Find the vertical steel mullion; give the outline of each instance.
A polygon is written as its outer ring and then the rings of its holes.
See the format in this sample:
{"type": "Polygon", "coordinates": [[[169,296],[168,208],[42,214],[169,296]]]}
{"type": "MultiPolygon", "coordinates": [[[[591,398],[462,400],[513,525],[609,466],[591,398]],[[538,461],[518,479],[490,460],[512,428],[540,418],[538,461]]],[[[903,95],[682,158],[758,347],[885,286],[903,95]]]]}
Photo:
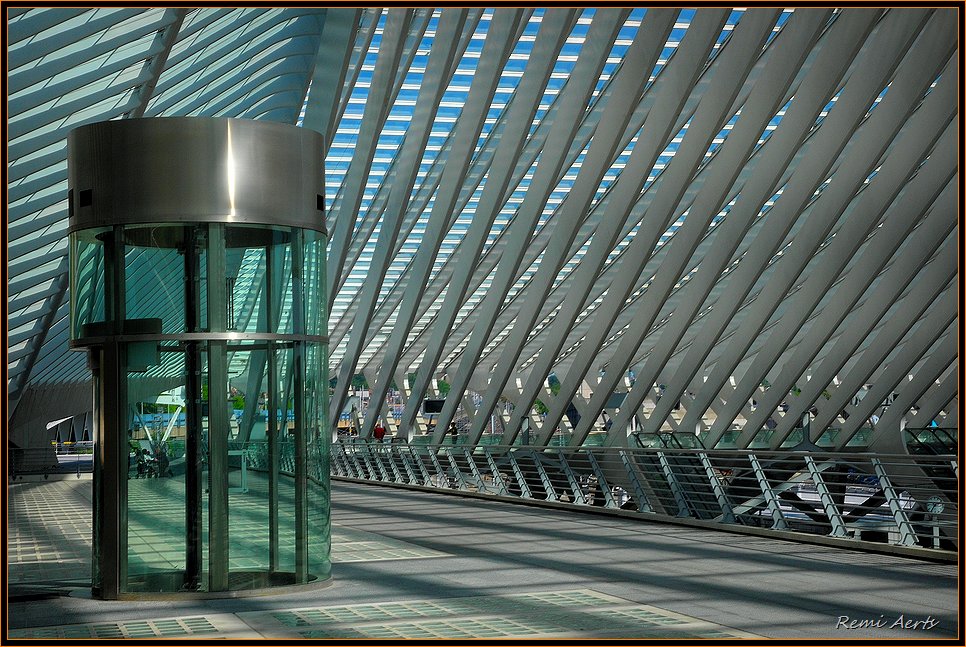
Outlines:
{"type": "MultiPolygon", "coordinates": [[[[266,447],[268,456],[269,570],[274,573],[278,568],[279,556],[279,473],[280,469],[279,450],[279,379],[277,350],[273,342],[269,340],[266,351],[267,385],[266,407],[269,413],[266,422],[266,447]]],[[[277,333],[278,323],[275,313],[275,301],[279,299],[275,289],[276,271],[274,265],[277,261],[271,245],[265,246],[265,284],[262,307],[265,308],[265,319],[268,333],[277,333]]],[[[287,426],[287,421],[283,421],[282,426],[287,426]]]]}
{"type": "Polygon", "coordinates": [[[912,546],[917,545],[918,541],[915,532],[888,476],[883,465],[877,457],[871,460],[882,491],[887,501],[899,531],[901,545],[912,546]]]}
{"type": "MultiPolygon", "coordinates": [[[[208,518],[209,536],[209,553],[208,573],[209,591],[228,591],[229,551],[229,510],[227,476],[228,427],[227,402],[228,387],[227,374],[227,343],[223,340],[213,340],[208,343],[209,394],[208,463],[209,514],[208,518]]],[[[226,328],[226,284],[224,280],[226,269],[225,228],[224,223],[209,223],[207,263],[208,307],[208,324],[210,332],[224,332],[226,328]]]]}
{"type": "Polygon", "coordinates": [[[722,513],[721,518],[723,523],[735,523],[735,518],[729,501],[722,485],[707,454],[702,451],[699,456],[717,501],[722,513]]]}
{"type": "Polygon", "coordinates": [[[128,445],[126,436],[127,398],[126,372],[123,346],[114,340],[109,340],[101,350],[97,368],[99,375],[97,399],[103,406],[100,410],[97,456],[99,460],[100,483],[95,495],[98,514],[95,518],[97,540],[95,544],[99,574],[99,596],[106,599],[116,599],[127,587],[128,566],[127,531],[128,503],[128,445]]]}
{"type": "MultiPolygon", "coordinates": [[[[185,344],[185,391],[187,407],[186,413],[185,472],[185,526],[186,532],[184,585],[187,590],[197,590],[201,584],[203,549],[201,526],[202,522],[202,449],[201,445],[202,427],[202,342],[188,340],[185,344]]],[[[201,321],[201,283],[199,245],[202,232],[198,227],[186,226],[183,231],[185,248],[184,261],[185,285],[185,331],[199,333],[201,321]]]]}
{"type": "Polygon", "coordinates": [[[493,458],[489,448],[484,448],[484,453],[486,457],[489,468],[493,476],[493,481],[497,490],[497,494],[503,496],[507,496],[509,495],[504,478],[493,458]]]}
{"type": "Polygon", "coordinates": [[[779,503],[778,498],[775,494],[757,458],[753,453],[749,453],[748,457],[753,470],[773,520],[772,529],[784,530],[788,528],[784,515],[779,503]]]}
{"type": "MultiPolygon", "coordinates": [[[[307,414],[305,399],[305,375],[307,368],[307,356],[306,341],[295,341],[293,347],[293,401],[295,432],[295,472],[294,476],[295,496],[295,575],[297,583],[303,584],[308,582],[308,510],[307,475],[308,460],[307,451],[308,433],[306,428],[307,414]]],[[[291,313],[293,334],[307,334],[305,302],[303,231],[293,226],[291,230],[292,274],[292,300],[291,313]]]]}
{"type": "Polygon", "coordinates": [[[804,460],[819,497],[831,526],[831,536],[835,536],[844,537],[848,535],[847,529],[843,518],[821,474],[822,470],[816,465],[814,460],[811,456],[806,454],[804,460]]]}
{"type": "Polygon", "coordinates": [[[633,462],[624,450],[619,450],[619,454],[635,494],[639,512],[654,512],[646,496],[639,478],[634,468],[633,462]]]}
{"type": "Polygon", "coordinates": [[[514,475],[517,480],[521,490],[520,498],[524,498],[533,499],[532,494],[529,488],[524,475],[516,459],[511,451],[508,456],[514,475]]]}

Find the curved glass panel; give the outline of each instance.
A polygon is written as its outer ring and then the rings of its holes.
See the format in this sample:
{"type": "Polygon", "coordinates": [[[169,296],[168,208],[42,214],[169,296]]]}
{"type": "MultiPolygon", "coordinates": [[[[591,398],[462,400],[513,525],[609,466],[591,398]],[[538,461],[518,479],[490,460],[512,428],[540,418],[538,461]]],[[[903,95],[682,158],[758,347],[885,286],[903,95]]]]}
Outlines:
{"type": "Polygon", "coordinates": [[[98,514],[95,532],[95,590],[104,597],[189,592],[217,594],[324,581],[330,576],[329,434],[324,433],[328,387],[324,281],[325,235],[290,227],[201,223],[186,225],[137,224],[76,231],[71,236],[73,287],[71,325],[75,342],[91,347],[99,406],[98,442],[116,452],[98,464],[98,514]]]}

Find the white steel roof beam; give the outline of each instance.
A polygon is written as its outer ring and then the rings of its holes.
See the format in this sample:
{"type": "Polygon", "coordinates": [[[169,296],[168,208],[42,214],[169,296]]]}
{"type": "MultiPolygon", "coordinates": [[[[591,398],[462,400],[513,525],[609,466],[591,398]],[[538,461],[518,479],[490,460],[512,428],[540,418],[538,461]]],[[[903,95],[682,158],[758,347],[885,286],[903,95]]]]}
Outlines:
{"type": "Polygon", "coordinates": [[[166,27],[158,32],[152,47],[157,53],[145,62],[145,71],[148,80],[134,93],[131,100],[136,103],[135,107],[125,116],[135,118],[143,116],[143,115],[161,74],[165,68],[168,57],[174,44],[178,37],[178,33],[189,10],[185,9],[167,9],[163,20],[168,23],[166,27]]]}
{"type": "Polygon", "coordinates": [[[506,125],[493,156],[492,171],[482,191],[474,219],[460,246],[449,259],[454,261],[453,273],[437,317],[425,330],[430,332],[425,346],[426,351],[416,371],[416,379],[411,389],[414,396],[407,400],[399,433],[405,437],[410,433],[419,410],[419,402],[429,384],[473,275],[475,262],[454,262],[458,253],[463,258],[477,259],[491,229],[493,221],[499,213],[515,167],[515,161],[525,144],[530,125],[553,69],[558,54],[572,26],[576,13],[572,11],[551,10],[544,16],[526,67],[512,101],[504,113],[506,125]]]}
{"type": "Polygon", "coordinates": [[[324,134],[324,151],[328,153],[335,131],[339,107],[349,60],[358,30],[362,9],[329,7],[326,13],[306,108],[302,126],[324,134]]]}
{"type": "MultiPolygon", "coordinates": [[[[956,359],[937,384],[932,385],[917,401],[913,403],[912,409],[918,408],[918,412],[907,415],[907,427],[929,427],[933,421],[941,417],[944,411],[954,411],[957,406],[950,406],[957,399],[960,385],[957,354],[956,359]]],[[[947,426],[943,424],[939,426],[947,426]]]]}
{"type": "MultiPolygon", "coordinates": [[[[917,351],[916,339],[912,338],[904,346],[902,351],[876,379],[874,386],[867,395],[870,403],[885,400],[880,394],[896,393],[896,397],[875,425],[876,430],[869,445],[869,451],[884,454],[905,453],[905,441],[902,434],[901,421],[913,406],[957,360],[958,350],[959,328],[955,319],[946,329],[939,341],[935,343],[927,354],[923,352],[919,357],[926,359],[913,373],[910,381],[908,367],[916,363],[910,360],[917,351]]],[[[857,415],[853,423],[851,417],[844,426],[842,436],[852,436],[850,427],[857,427],[860,419],[857,415]]],[[[939,338],[939,331],[934,331],[930,334],[924,334],[925,338],[939,338]]]]}
{"type": "MultiPolygon", "coordinates": [[[[935,238],[945,241],[925,268],[918,269],[899,262],[892,266],[865,304],[843,323],[843,332],[823,361],[812,370],[815,375],[837,375],[838,380],[829,400],[823,401],[812,394],[816,387],[805,386],[810,400],[817,403],[820,414],[813,420],[813,428],[823,430],[848,403],[867,381],[869,376],[906,332],[916,323],[956,272],[955,261],[955,236],[940,216],[932,224],[929,218],[911,240],[905,249],[927,252],[938,248],[935,238]],[[899,296],[911,283],[911,287],[905,297],[897,302],[899,296]],[[852,369],[845,370],[848,363],[856,364],[852,369]],[[874,327],[882,321],[886,322],[875,331],[874,327]],[[952,253],[952,259],[943,256],[952,253]],[[866,348],[858,350],[864,342],[866,348]]],[[[792,429],[794,422],[793,417],[780,420],[774,435],[783,439],[792,429]]],[[[788,411],[800,415],[805,410],[797,407],[788,411]]],[[[822,388],[828,388],[829,381],[823,381],[822,388]]],[[[947,193],[945,204],[953,193],[947,193]]]]}
{"type": "Polygon", "coordinates": [[[347,347],[338,369],[338,381],[332,396],[330,416],[333,428],[337,425],[366,336],[382,283],[385,278],[394,244],[411,195],[416,176],[440,101],[458,63],[453,57],[467,18],[466,10],[443,11],[437,30],[437,37],[431,51],[410,124],[399,155],[399,162],[369,269],[369,275],[360,292],[359,306],[355,313],[347,347]]]}
{"type": "MultiPolygon", "coordinates": [[[[630,326],[623,336],[615,355],[619,362],[610,364],[597,386],[590,404],[591,410],[604,405],[612,392],[622,382],[627,366],[642,338],[650,328],[711,221],[762,131],[777,109],[795,68],[789,61],[801,61],[825,16],[821,13],[809,14],[799,23],[805,26],[796,38],[783,39],[784,46],[792,47],[786,58],[775,56],[762,74],[765,92],[756,98],[754,107],[748,106],[718,155],[722,165],[704,184],[682,226],[667,246],[667,259],[654,281],[633,309],[630,326]]],[[[673,222],[676,204],[683,195],[694,168],[700,163],[712,139],[729,117],[723,110],[737,91],[777,18],[777,13],[752,10],[741,19],[728,44],[718,57],[729,62],[725,68],[733,74],[717,76],[694,116],[682,143],[665,174],[665,182],[648,211],[668,223],[673,222]]],[[[657,227],[651,237],[639,233],[626,251],[628,258],[640,258],[638,273],[643,269],[664,227],[657,227]]],[[[633,281],[619,276],[610,289],[600,309],[604,313],[610,306],[619,311],[633,286],[633,281]]],[[[581,362],[576,372],[571,368],[566,377],[590,369],[594,359],[589,352],[602,344],[604,324],[589,345],[586,339],[577,354],[581,362]]],[[[579,446],[590,431],[593,420],[581,420],[569,442],[579,446]]],[[[563,412],[565,398],[554,403],[554,412],[563,412]]],[[[628,403],[624,410],[631,411],[634,404],[628,403]]],[[[616,319],[616,313],[609,316],[610,323],[616,319]]]]}
{"type": "Polygon", "coordinates": [[[327,283],[328,309],[330,313],[338,288],[336,282],[340,274],[359,209],[380,133],[390,109],[389,99],[390,81],[396,73],[402,54],[411,17],[408,9],[391,9],[387,19],[361,123],[361,127],[354,154],[343,183],[344,191],[340,204],[332,209],[335,214],[335,226],[330,233],[327,266],[327,283]]]}
{"type": "MultiPolygon", "coordinates": [[[[478,421],[471,430],[467,441],[477,443],[486,423],[515,367],[520,351],[529,335],[565,257],[605,173],[621,151],[620,140],[645,87],[649,72],[655,64],[674,21],[675,12],[654,10],[648,12],[631,46],[626,53],[624,64],[616,73],[616,84],[604,110],[599,127],[564,203],[554,214],[554,235],[550,240],[535,281],[517,296],[525,295],[516,326],[503,347],[502,359],[484,397],[478,421]]],[[[569,319],[563,314],[569,311],[567,302],[553,325],[543,357],[553,358],[579,311],[578,306],[590,288],[628,212],[617,207],[609,219],[604,217],[580,269],[584,280],[575,294],[569,319]],[[587,257],[594,253],[594,261],[587,257]]],[[[522,394],[514,393],[518,408],[529,410],[542,386],[550,360],[543,367],[532,371],[522,394]]],[[[503,443],[512,443],[519,430],[520,416],[513,416],[504,432],[503,443]]],[[[627,195],[628,200],[639,194],[641,183],[637,181],[627,195]]]]}
{"type": "MultiPolygon", "coordinates": [[[[915,235],[919,237],[937,229],[933,250],[955,225],[955,209],[949,209],[950,183],[956,173],[956,151],[941,139],[941,150],[932,152],[928,171],[917,176],[906,189],[896,205],[889,210],[879,229],[848,272],[834,294],[834,301],[821,315],[808,333],[800,337],[803,343],[778,376],[771,381],[774,391],[760,398],[760,411],[748,421],[748,433],[754,434],[769,412],[777,406],[783,393],[796,384],[803,385],[801,377],[818,352],[852,311],[858,300],[911,233],[922,217],[912,218],[912,214],[925,214],[942,191],[944,198],[915,235]]],[[[819,382],[830,383],[835,374],[819,375],[813,371],[810,382],[795,405],[817,396],[824,387],[819,382]]],[[[875,180],[887,183],[882,187],[892,195],[880,196],[891,201],[903,183],[880,174],[875,180]]],[[[842,257],[838,249],[831,249],[828,264],[836,267],[853,257],[854,252],[842,257]]],[[[848,232],[841,231],[832,242],[845,241],[848,232]]],[[[919,133],[910,133],[910,142],[917,142],[919,133]]],[[[865,213],[852,214],[852,219],[867,217],[865,213]]],[[[912,268],[920,267],[900,258],[912,268]]],[[[924,115],[922,123],[930,123],[924,115]]],[[[923,134],[923,139],[929,142],[928,135],[923,134]]],[[[891,159],[901,159],[900,153],[891,159]]],[[[824,263],[818,271],[826,269],[824,263]]],[[[791,340],[786,335],[785,344],[791,340]]],[[[910,151],[916,151],[913,143],[910,151]]],[[[917,155],[916,164],[922,158],[917,155]]]]}
{"type": "MultiPolygon", "coordinates": [[[[360,434],[367,436],[381,414],[392,377],[395,373],[427,281],[465,177],[475,148],[506,61],[513,49],[513,39],[523,15],[519,10],[500,10],[495,11],[464,107],[453,131],[453,145],[441,178],[423,238],[407,274],[405,292],[399,306],[376,383],[372,387],[369,407],[360,434]]],[[[414,392],[418,401],[422,399],[423,391],[414,392]]]]}
{"type": "MultiPolygon", "coordinates": [[[[693,344],[685,363],[695,371],[700,367],[732,316],[788,234],[798,224],[798,235],[824,233],[829,228],[827,213],[811,214],[821,232],[810,232],[804,223],[797,222],[798,216],[826,177],[831,166],[847,143],[898,62],[907,45],[911,43],[927,16],[926,12],[915,12],[916,20],[908,20],[909,16],[891,14],[878,24],[870,37],[872,45],[862,57],[860,70],[847,83],[835,106],[811,140],[805,155],[782,195],[770,211],[749,252],[728,279],[728,287],[717,303],[725,305],[715,308],[702,326],[700,344],[693,344]]],[[[695,397],[695,406],[685,415],[684,429],[694,428],[701,411],[710,403],[721,384],[730,376],[730,369],[739,362],[753,338],[742,328],[737,334],[747,342],[730,345],[724,356],[695,397]]],[[[800,273],[803,263],[798,258],[784,266],[785,279],[777,282],[774,275],[762,291],[770,294],[782,286],[781,295],[787,290],[788,282],[800,273]]],[[[672,402],[679,398],[691,376],[681,375],[668,386],[672,402]]],[[[780,299],[773,296],[770,303],[759,296],[755,304],[765,303],[753,312],[766,314],[780,299]]],[[[645,424],[645,431],[655,431],[662,418],[653,415],[645,424]]],[[[662,410],[660,414],[665,417],[668,411],[662,410]]]]}
{"type": "Polygon", "coordinates": [[[598,11],[593,20],[588,37],[580,51],[569,81],[561,91],[563,103],[551,127],[547,143],[540,157],[532,180],[523,202],[508,228],[508,240],[491,285],[477,311],[481,314],[451,384],[452,398],[447,398],[434,433],[434,443],[441,440],[468,386],[477,362],[487,342],[500,309],[512,284],[514,276],[548,198],[554,187],[595,85],[623,18],[609,11],[598,11]]]}
{"type": "MultiPolygon", "coordinates": [[[[782,258],[775,279],[768,284],[744,323],[738,341],[733,339],[731,349],[744,348],[746,353],[751,343],[762,340],[762,328],[787,290],[802,278],[801,273],[880,159],[891,141],[902,131],[908,117],[949,55],[952,45],[950,38],[953,32],[944,28],[945,21],[933,16],[918,42],[900,65],[885,97],[870,117],[867,128],[859,135],[851,139],[842,165],[830,186],[818,197],[787,254],[782,258]]],[[[741,406],[765,377],[788,340],[795,335],[844,264],[873,229],[888,202],[875,198],[895,196],[880,196],[877,182],[872,191],[864,191],[859,206],[872,212],[849,215],[831,244],[836,251],[807,278],[805,288],[788,304],[779,324],[767,335],[768,343],[763,352],[758,354],[736,387],[737,395],[720,411],[708,437],[709,444],[713,445],[735,420],[741,406]]],[[[907,155],[893,154],[882,170],[893,180],[892,172],[902,178],[908,177],[952,115],[945,102],[936,121],[925,125],[922,139],[904,150],[907,155]]],[[[719,362],[715,372],[728,371],[728,364],[719,362]]],[[[886,183],[887,190],[896,186],[886,183]]]]}

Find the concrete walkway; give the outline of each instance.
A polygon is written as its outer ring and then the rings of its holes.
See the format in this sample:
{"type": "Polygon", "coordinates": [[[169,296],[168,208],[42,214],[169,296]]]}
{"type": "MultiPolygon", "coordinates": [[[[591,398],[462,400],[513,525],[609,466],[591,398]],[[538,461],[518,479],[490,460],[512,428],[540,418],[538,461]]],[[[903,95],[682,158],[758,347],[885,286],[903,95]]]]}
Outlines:
{"type": "Polygon", "coordinates": [[[699,529],[353,483],[333,482],[333,583],[310,593],[223,600],[160,602],[107,602],[88,599],[89,563],[81,557],[89,548],[89,480],[10,485],[11,522],[8,539],[10,570],[9,637],[355,638],[671,638],[864,638],[947,639],[958,635],[957,566],[699,529]],[[56,572],[57,585],[24,575],[56,572]],[[66,541],[71,550],[55,550],[66,541]]]}

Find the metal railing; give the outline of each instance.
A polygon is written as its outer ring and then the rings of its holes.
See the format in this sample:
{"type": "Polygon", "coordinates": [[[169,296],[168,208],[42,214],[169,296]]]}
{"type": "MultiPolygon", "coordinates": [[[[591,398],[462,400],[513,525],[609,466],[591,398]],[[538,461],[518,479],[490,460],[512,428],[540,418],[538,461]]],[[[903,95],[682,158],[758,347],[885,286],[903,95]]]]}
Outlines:
{"type": "MultiPolygon", "coordinates": [[[[672,447],[545,447],[490,445],[379,443],[358,438],[332,444],[329,465],[331,476],[563,504],[618,509],[646,516],[695,520],[699,523],[818,535],[947,551],[958,549],[958,458],[952,454],[881,455],[861,453],[689,449],[672,447]]],[[[13,480],[27,475],[78,474],[92,471],[92,456],[88,447],[10,449],[9,469],[13,480]]],[[[267,458],[264,443],[249,443],[230,452],[235,468],[264,469],[267,458]]],[[[281,471],[294,471],[294,455],[284,441],[278,446],[281,471]]],[[[130,478],[138,478],[133,457],[130,478]]],[[[177,451],[170,467],[179,470],[177,451]]],[[[324,462],[311,466],[324,472],[324,462]]]]}
{"type": "Polygon", "coordinates": [[[28,448],[8,448],[8,469],[11,480],[21,479],[25,476],[32,475],[48,477],[57,474],[73,474],[78,475],[92,472],[93,460],[93,442],[78,442],[76,443],[52,443],[50,447],[28,448]]]}
{"type": "Polygon", "coordinates": [[[331,473],[337,477],[461,491],[490,495],[633,511],[644,516],[663,516],[738,527],[778,530],[948,551],[958,550],[958,463],[955,455],[879,455],[858,453],[682,449],[663,447],[641,448],[589,447],[574,448],[485,445],[381,443],[356,439],[349,443],[337,442],[332,445],[331,473]]]}

